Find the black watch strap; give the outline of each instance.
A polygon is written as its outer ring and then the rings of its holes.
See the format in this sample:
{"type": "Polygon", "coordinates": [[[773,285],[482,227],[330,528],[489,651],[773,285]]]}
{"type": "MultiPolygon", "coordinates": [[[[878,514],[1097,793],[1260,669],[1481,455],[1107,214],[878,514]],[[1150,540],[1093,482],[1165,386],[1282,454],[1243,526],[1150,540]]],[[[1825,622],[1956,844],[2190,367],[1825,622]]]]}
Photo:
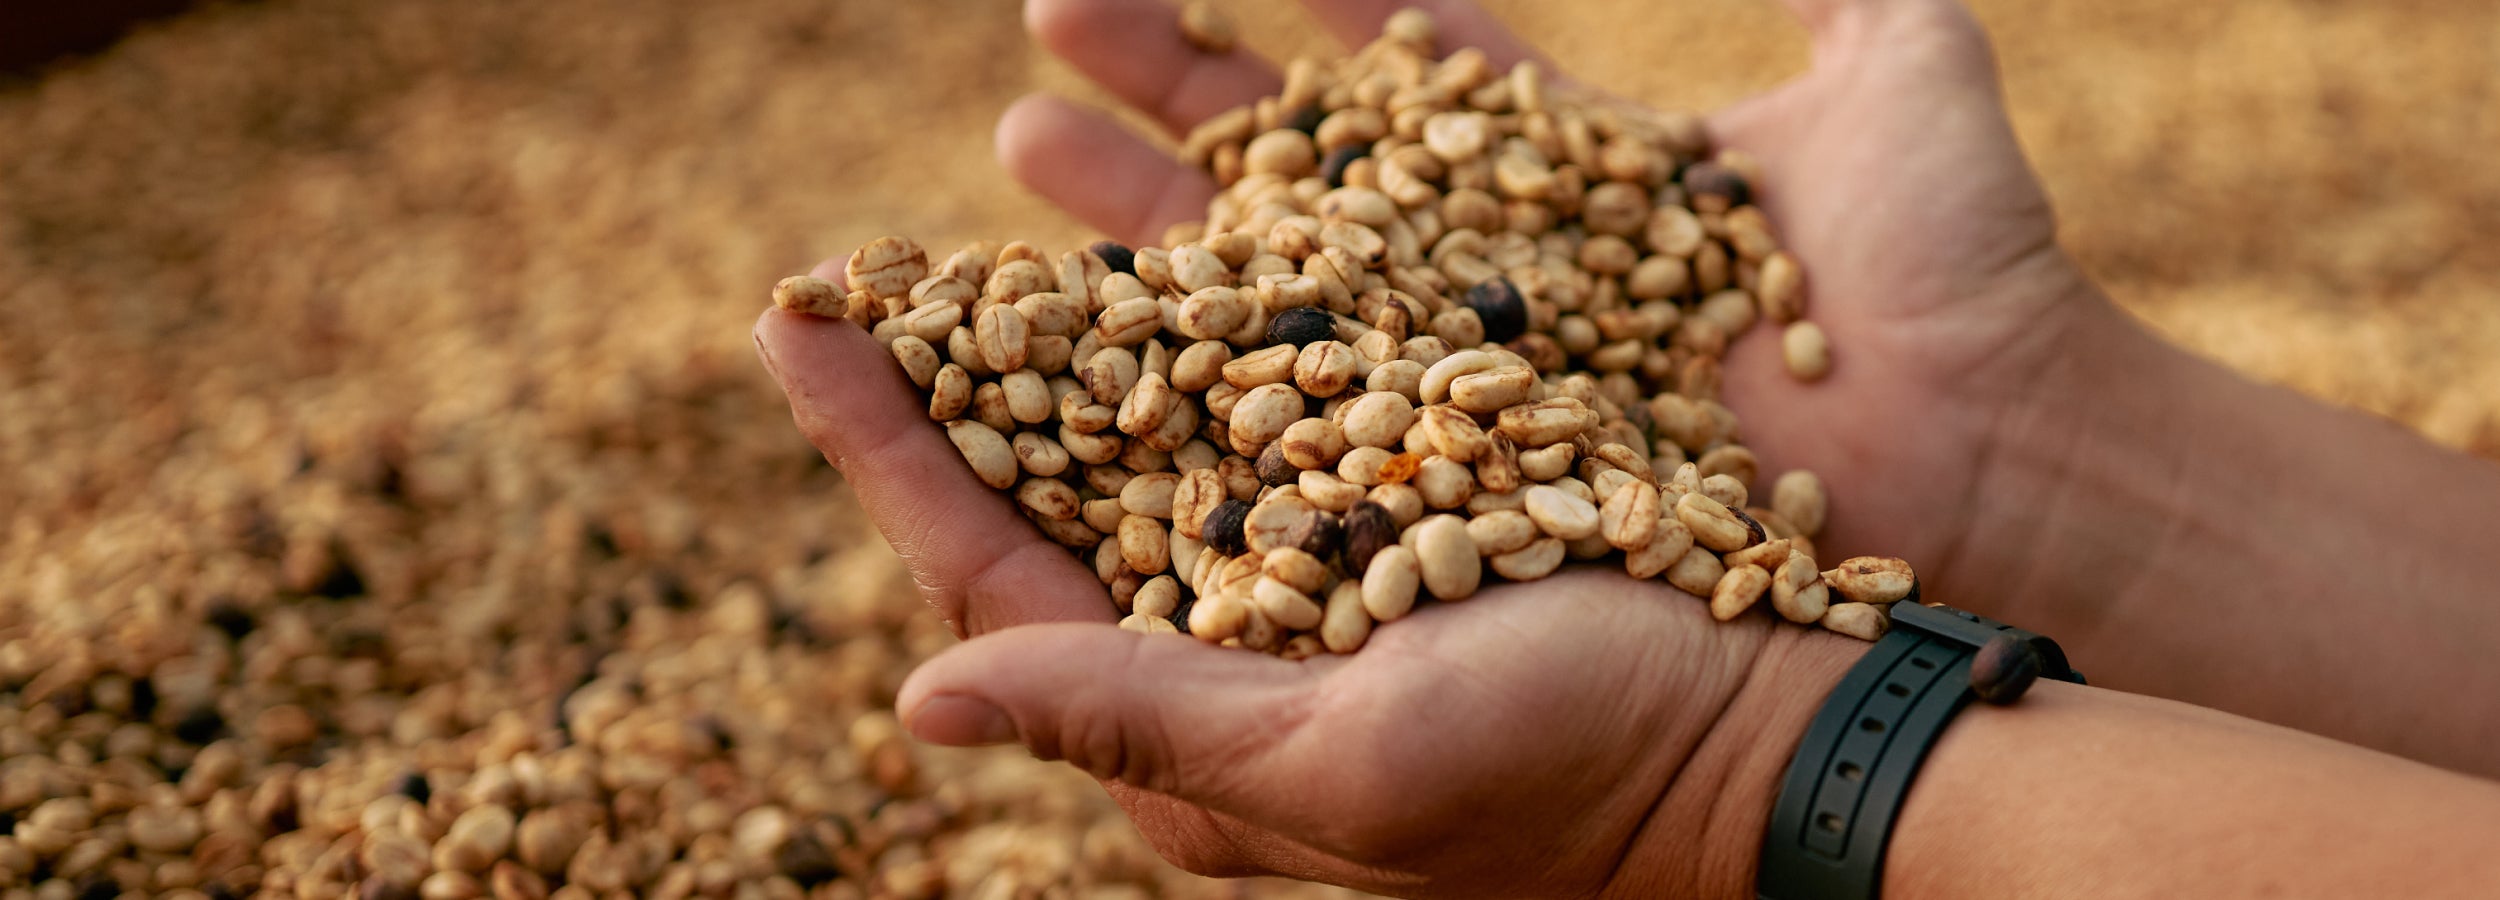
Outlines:
{"type": "Polygon", "coordinates": [[[1760,859],[1759,900],[1856,900],[1879,897],[1882,868],[1890,830],[1924,757],[1957,712],[1976,697],[1997,703],[2013,703],[2038,676],[2083,683],[2054,641],[1950,607],[1923,606],[1912,600],[1892,605],[1889,630],[1832,691],[1805,734],[1783,782],[1760,859]]]}

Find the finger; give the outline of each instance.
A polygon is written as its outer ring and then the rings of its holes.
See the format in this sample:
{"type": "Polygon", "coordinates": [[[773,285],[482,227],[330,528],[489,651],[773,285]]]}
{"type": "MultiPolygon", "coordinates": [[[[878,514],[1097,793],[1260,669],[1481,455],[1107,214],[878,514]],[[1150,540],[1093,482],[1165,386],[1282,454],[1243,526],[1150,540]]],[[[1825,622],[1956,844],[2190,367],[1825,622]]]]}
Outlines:
{"type": "Polygon", "coordinates": [[[1303,5],[1323,26],[1350,48],[1362,46],[1378,35],[1387,17],[1403,8],[1416,7],[1432,14],[1436,27],[1436,51],[1442,55],[1461,47],[1474,47],[1484,52],[1492,65],[1505,68],[1521,60],[1543,60],[1533,47],[1518,38],[1507,25],[1469,0],[1304,0],[1303,5]]]}
{"type": "Polygon", "coordinates": [[[1069,553],[1022,520],[1005,496],[979,481],[940,430],[929,425],[917,392],[872,336],[845,320],[816,318],[775,308],[765,312],[753,331],[760,354],[787,394],[799,429],[845,474],[863,508],[904,561],[927,598],[960,634],[978,634],[1034,621],[1108,621],[1113,611],[1098,580],[1069,553]]]}
{"type": "Polygon", "coordinates": [[[1019,100],[1000,118],[995,147],[1001,164],[1019,181],[1093,227],[1136,246],[1157,242],[1169,224],[1200,218],[1217,187],[1209,175],[1179,163],[1106,116],[1056,96],[1032,95],[1019,100]]]}
{"type": "Polygon", "coordinates": [[[1263,808],[1280,786],[1291,784],[1286,744],[1312,710],[1317,676],[1307,667],[1259,654],[1220,651],[1183,636],[1140,634],[1103,626],[1067,624],[1027,628],[994,634],[947,650],[915,670],[896,697],[906,727],[923,740],[952,746],[1020,741],[1041,758],[1066,760],[1096,776],[1224,812],[1263,808]]]}
{"type": "Polygon", "coordinates": [[[1176,8],[1160,0],[1030,0],[1025,7],[1025,25],[1040,43],[1126,103],[1180,134],[1216,113],[1278,92],[1281,83],[1274,69],[1256,55],[1240,48],[1228,53],[1205,53],[1186,41],[1179,28],[1176,8]]]}

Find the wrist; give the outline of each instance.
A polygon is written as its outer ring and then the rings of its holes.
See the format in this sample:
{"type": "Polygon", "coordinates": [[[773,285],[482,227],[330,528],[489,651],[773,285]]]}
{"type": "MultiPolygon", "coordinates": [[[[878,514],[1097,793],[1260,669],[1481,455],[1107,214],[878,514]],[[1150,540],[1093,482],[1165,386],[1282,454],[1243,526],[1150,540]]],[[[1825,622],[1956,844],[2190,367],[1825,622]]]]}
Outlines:
{"type": "Polygon", "coordinates": [[[1999,403],[1986,436],[1987,449],[1970,478],[1972,503],[1957,544],[1945,552],[1933,581],[1966,588],[1948,599],[2032,629],[2082,641],[2095,623],[2075,619],[2102,604],[2070,602],[2079,591],[2099,597],[2122,593],[2156,564],[2162,530],[2147,525],[2177,500],[2183,443],[2196,429],[2197,410],[2216,370],[2152,334],[2086,283],[2090,297],[2071,302],[2042,339],[2052,343],[2017,393],[1999,403]]]}
{"type": "Polygon", "coordinates": [[[1781,625],[1773,627],[1751,664],[1745,680],[1669,784],[1601,894],[1607,897],[1671,896],[1752,898],[1763,837],[1784,773],[1808,725],[1832,689],[1870,646],[1862,641],[1816,630],[1781,625]]]}

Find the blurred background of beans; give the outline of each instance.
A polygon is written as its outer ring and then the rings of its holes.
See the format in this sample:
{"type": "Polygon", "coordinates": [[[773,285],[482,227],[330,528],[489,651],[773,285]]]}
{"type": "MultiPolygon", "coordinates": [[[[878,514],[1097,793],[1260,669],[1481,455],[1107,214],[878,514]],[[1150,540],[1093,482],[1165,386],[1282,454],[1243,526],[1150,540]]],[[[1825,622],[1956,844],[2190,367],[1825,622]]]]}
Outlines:
{"type": "MultiPolygon", "coordinates": [[[[309,892],[402,873],[356,853],[360,834],[432,839],[472,806],[586,810],[605,819],[595,867],[830,896],[991,893],[1060,884],[1094,897],[1309,892],[1298,885],[1205,883],[1164,869],[1085,779],[1010,751],[942,752],[897,743],[885,706],[910,663],[952,642],[788,419],[745,334],[775,279],[886,233],[943,248],[986,236],[1063,249],[1094,235],[1012,184],[989,158],[994,115],[1029,88],[1102,96],[1024,40],[1012,1],[738,0],[683,3],[266,0],[158,20],[114,47],[0,87],[0,688],[0,831],[22,851],[83,822],[45,867],[60,890],[158,892],[248,881],[309,892]],[[587,765],[598,788],[538,783],[587,765]]],[[[2068,244],[2127,307],[2172,338],[2255,376],[2394,417],[2448,445],[2500,456],[2500,172],[2481,162],[2500,138],[2500,6],[2462,0],[2369,3],[1989,0],[1977,11],[1996,39],[2020,135],[2059,205],[2068,244]]],[[[1707,109],[1804,67],[1804,37],[1766,0],[1490,2],[1571,73],[1649,101],[1707,109]]],[[[1278,57],[1334,49],[1286,5],[1225,2],[1248,46],[1278,57]]],[[[0,892],[27,878],[0,845],[0,892]]]]}

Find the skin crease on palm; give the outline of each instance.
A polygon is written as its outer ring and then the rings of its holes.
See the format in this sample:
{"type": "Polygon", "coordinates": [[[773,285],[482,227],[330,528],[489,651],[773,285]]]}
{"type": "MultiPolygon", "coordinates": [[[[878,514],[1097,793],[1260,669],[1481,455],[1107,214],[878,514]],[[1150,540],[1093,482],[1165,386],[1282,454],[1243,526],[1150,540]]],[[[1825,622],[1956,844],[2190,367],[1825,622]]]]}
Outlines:
{"type": "MultiPolygon", "coordinates": [[[[1665,800],[1716,729],[1724,735],[1792,649],[1818,637],[1756,617],[1719,626],[1695,597],[1607,572],[1567,572],[1538,583],[1492,587],[1463,604],[1433,605],[1378,633],[1360,654],[1292,662],[1111,629],[1092,573],[1018,521],[1008,501],[973,480],[935,429],[858,426],[922,419],[912,391],[864,333],[847,324],[769,311],[756,332],[766,362],[790,393],[801,429],[837,464],[939,611],[972,640],[923,666],[896,702],[916,735],[945,744],[1020,742],[1097,774],[1166,857],[1195,872],[1224,875],[1271,872],[1405,895],[1593,895],[1608,888],[1642,834],[1705,836],[1711,822],[1665,800]]],[[[1730,353],[1726,391],[1768,473],[1811,467],[1837,490],[1824,558],[1876,551],[1921,561],[1931,587],[1951,590],[1951,559],[1974,498],[1965,495],[1996,416],[2071,334],[2115,321],[2054,244],[2052,216],[2003,115],[1986,41],[1966,12],[1945,0],[1791,0],[1814,34],[1814,68],[1797,80],[1710,117],[1714,139],[1760,160],[1759,201],[1809,271],[1814,317],[1833,335],[1837,362],[1827,381],[1801,388],[1781,370],[1773,329],[1758,329],[1730,353]]],[[[1001,163],[1029,186],[1114,237],[1140,244],[1200,210],[1215,186],[1101,115],[1055,98],[1027,98],[1000,122],[1001,163]]],[[[1036,0],[1026,17],[1039,42],[1176,133],[1203,117],[1276,89],[1274,70],[1246,53],[1207,58],[1183,46],[1157,0],[1036,0]]],[[[1489,16],[1461,2],[1433,3],[1444,47],[1479,46],[1500,66],[1531,53],[1489,16]]],[[[1399,2],[1310,2],[1312,15],[1351,44],[1365,41],[1399,2]]],[[[1715,844],[1748,855],[1760,831],[1715,844]]],[[[815,273],[839,279],[839,258],[815,273]]]]}

